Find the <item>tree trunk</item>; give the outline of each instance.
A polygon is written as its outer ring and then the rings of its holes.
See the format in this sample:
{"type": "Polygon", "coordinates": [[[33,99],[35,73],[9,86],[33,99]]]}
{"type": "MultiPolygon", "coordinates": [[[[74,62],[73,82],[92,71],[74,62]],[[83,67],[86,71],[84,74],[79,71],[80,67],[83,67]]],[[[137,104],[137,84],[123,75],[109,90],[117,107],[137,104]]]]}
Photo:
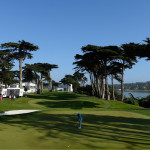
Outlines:
{"type": "Polygon", "coordinates": [[[124,102],[124,60],[123,63],[122,70],[122,74],[121,87],[121,101],[124,102]]]}
{"type": "Polygon", "coordinates": [[[19,61],[19,68],[20,74],[19,78],[20,76],[19,81],[19,85],[22,90],[22,64],[23,58],[20,58],[19,61]]]}
{"type": "Polygon", "coordinates": [[[94,81],[95,85],[95,89],[97,98],[99,94],[98,95],[99,91],[98,93],[98,77],[96,75],[94,79],[95,83],[94,81]]]}
{"type": "Polygon", "coordinates": [[[115,100],[114,88],[113,79],[113,75],[111,76],[112,86],[112,99],[115,100]]]}
{"type": "Polygon", "coordinates": [[[107,62],[105,62],[105,78],[106,92],[106,99],[109,100],[110,100],[110,95],[108,83],[107,70],[107,64],[106,66],[107,62]]]}
{"type": "Polygon", "coordinates": [[[52,92],[52,81],[50,71],[49,72],[49,77],[50,81],[49,79],[49,84],[50,88],[49,86],[49,91],[52,92]]]}
{"type": "Polygon", "coordinates": [[[103,76],[102,83],[102,99],[106,98],[105,97],[105,87],[104,78],[103,76]]]}
{"type": "Polygon", "coordinates": [[[110,100],[110,95],[108,83],[108,78],[107,75],[105,79],[106,89],[106,99],[109,100],[110,100]]]}
{"type": "Polygon", "coordinates": [[[37,79],[37,94],[40,94],[40,84],[38,76],[37,79]]]}
{"type": "Polygon", "coordinates": [[[34,71],[35,76],[36,74],[36,78],[37,90],[37,94],[40,94],[40,85],[39,78],[36,72],[34,71]]]}
{"type": "Polygon", "coordinates": [[[41,92],[43,92],[43,76],[41,72],[41,82],[40,80],[41,86],[41,92]]]}
{"type": "Polygon", "coordinates": [[[100,85],[102,81],[101,80],[101,76],[99,76],[98,79],[98,86],[97,84],[98,88],[98,97],[101,98],[101,86],[100,85]]]}
{"type": "Polygon", "coordinates": [[[92,94],[94,97],[95,92],[94,88],[93,81],[92,73],[90,71],[90,78],[92,89],[92,94]]]}

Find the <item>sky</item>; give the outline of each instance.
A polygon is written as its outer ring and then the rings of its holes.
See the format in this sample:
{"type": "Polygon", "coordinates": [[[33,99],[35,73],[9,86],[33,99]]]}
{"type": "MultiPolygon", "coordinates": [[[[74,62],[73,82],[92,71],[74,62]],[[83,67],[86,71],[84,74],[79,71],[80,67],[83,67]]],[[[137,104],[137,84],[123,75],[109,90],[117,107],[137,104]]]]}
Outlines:
{"type": "MultiPolygon", "coordinates": [[[[81,47],[90,44],[100,46],[116,45],[119,46],[123,44],[131,42],[142,43],[145,38],[150,37],[150,0],[0,0],[0,44],[8,42],[17,42],[20,40],[24,40],[39,46],[39,50],[33,53],[33,59],[27,59],[23,62],[31,64],[40,62],[43,63],[57,64],[60,68],[52,70],[52,77],[55,81],[59,81],[67,74],[72,74],[75,72],[73,62],[75,61],[74,56],[77,54],[81,54],[81,47]]],[[[150,81],[150,60],[148,63],[142,58],[131,70],[127,69],[125,72],[125,83],[129,83],[150,81]]],[[[19,68],[18,62],[15,62],[14,70],[19,68]]]]}

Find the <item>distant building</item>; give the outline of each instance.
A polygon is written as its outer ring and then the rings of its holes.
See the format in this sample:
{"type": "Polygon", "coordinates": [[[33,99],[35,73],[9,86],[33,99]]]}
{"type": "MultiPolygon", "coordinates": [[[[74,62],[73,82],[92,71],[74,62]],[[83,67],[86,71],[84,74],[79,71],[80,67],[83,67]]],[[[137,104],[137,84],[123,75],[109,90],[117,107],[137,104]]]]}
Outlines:
{"type": "Polygon", "coordinates": [[[64,91],[73,92],[73,89],[72,84],[68,85],[62,84],[58,84],[58,86],[54,86],[54,91],[64,91]]]}

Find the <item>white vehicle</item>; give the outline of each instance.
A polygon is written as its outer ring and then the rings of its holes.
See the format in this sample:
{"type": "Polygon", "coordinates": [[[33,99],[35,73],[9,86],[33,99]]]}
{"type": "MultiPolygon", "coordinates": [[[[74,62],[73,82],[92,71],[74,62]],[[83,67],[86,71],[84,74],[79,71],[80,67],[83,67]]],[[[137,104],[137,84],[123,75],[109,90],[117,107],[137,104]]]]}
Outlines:
{"type": "Polygon", "coordinates": [[[23,94],[24,90],[19,88],[10,88],[4,89],[4,88],[0,90],[0,93],[4,96],[2,97],[7,97],[15,95],[17,97],[23,96],[23,94]]]}
{"type": "Polygon", "coordinates": [[[7,97],[9,97],[11,95],[15,95],[17,97],[23,96],[23,94],[24,90],[19,88],[7,88],[7,97]]]}
{"type": "Polygon", "coordinates": [[[64,91],[64,88],[58,88],[55,90],[60,91],[64,91]]]}

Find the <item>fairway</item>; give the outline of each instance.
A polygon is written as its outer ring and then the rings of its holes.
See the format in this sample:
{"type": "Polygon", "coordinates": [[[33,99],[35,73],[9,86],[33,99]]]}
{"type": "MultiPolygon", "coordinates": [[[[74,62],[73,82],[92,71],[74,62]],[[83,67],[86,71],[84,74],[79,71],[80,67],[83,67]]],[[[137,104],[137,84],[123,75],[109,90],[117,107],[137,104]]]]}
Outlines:
{"type": "Polygon", "coordinates": [[[37,109],[42,111],[27,114],[18,115],[12,116],[0,116],[0,149],[150,149],[150,111],[133,105],[125,104],[115,101],[107,101],[98,99],[94,97],[88,97],[88,96],[71,93],[59,93],[45,93],[41,95],[30,95],[26,98],[21,98],[11,103],[5,98],[1,104],[1,109],[4,105],[3,111],[9,110],[17,108],[28,109],[37,109]],[[78,129],[78,124],[77,119],[76,112],[80,112],[83,116],[83,120],[82,129],[78,129]]]}

